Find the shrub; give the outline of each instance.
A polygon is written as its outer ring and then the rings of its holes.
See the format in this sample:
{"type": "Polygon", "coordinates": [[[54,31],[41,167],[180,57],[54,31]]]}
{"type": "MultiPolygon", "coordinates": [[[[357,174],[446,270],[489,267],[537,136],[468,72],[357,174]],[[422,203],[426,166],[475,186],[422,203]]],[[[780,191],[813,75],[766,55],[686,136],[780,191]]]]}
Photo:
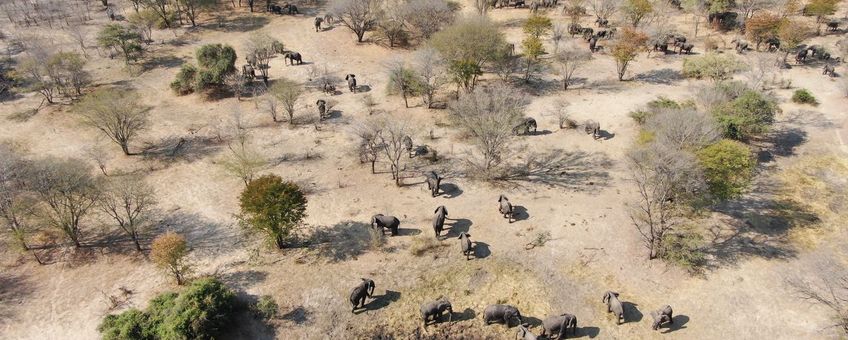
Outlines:
{"type": "Polygon", "coordinates": [[[696,153],[704,173],[709,191],[714,197],[723,200],[736,197],[742,194],[750,183],[756,162],[751,152],[747,146],[739,142],[725,139],[704,148],[696,153]]]}
{"type": "Polygon", "coordinates": [[[684,76],[697,79],[708,78],[715,82],[723,81],[731,78],[733,74],[743,69],[743,64],[730,54],[707,53],[706,55],[686,58],[683,63],[682,72],[684,76]]]}
{"type": "Polygon", "coordinates": [[[636,123],[641,125],[645,123],[648,119],[656,114],[659,110],[666,109],[680,109],[682,105],[671,99],[661,96],[647,103],[646,108],[630,112],[629,115],[636,123]]]}
{"type": "Polygon", "coordinates": [[[279,249],[283,249],[289,240],[294,229],[306,215],[307,200],[302,190],[294,182],[285,182],[277,175],[265,175],[259,178],[249,182],[240,197],[241,218],[243,225],[267,234],[270,241],[279,249]]]}
{"type": "Polygon", "coordinates": [[[179,95],[185,95],[193,92],[195,88],[195,81],[197,74],[197,69],[194,65],[188,64],[183,64],[177,74],[176,78],[170,85],[171,89],[179,95]]]}
{"type": "Polygon", "coordinates": [[[272,319],[276,317],[278,313],[278,305],[274,299],[269,295],[262,295],[258,300],[252,307],[252,311],[256,316],[266,320],[272,319]]]}
{"type": "Polygon", "coordinates": [[[186,276],[191,272],[191,267],[186,258],[189,252],[186,241],[184,237],[173,232],[168,232],[158,236],[153,240],[151,248],[151,257],[154,263],[174,276],[178,285],[184,284],[186,280],[186,276]]]}
{"type": "Polygon", "coordinates": [[[803,104],[817,105],[818,103],[817,99],[813,95],[812,93],[805,89],[797,89],[793,94],[792,98],[791,98],[794,103],[803,104]]]}
{"type": "Polygon", "coordinates": [[[235,309],[235,294],[220,281],[209,278],[204,278],[196,281],[179,294],[171,292],[162,294],[151,300],[149,307],[144,311],[132,309],[120,314],[107,316],[98,328],[105,340],[117,340],[192,339],[211,339],[223,328],[232,322],[235,309]]]}
{"type": "Polygon", "coordinates": [[[235,66],[236,54],[233,48],[227,45],[217,44],[209,44],[201,46],[196,52],[196,56],[198,61],[198,66],[187,64],[182,66],[175,79],[169,86],[178,94],[183,95],[196,91],[203,90],[215,85],[222,85],[227,75],[235,72],[235,66]]]}
{"type": "Polygon", "coordinates": [[[434,238],[422,235],[413,238],[409,248],[410,253],[415,256],[420,256],[424,255],[427,251],[435,249],[442,246],[440,242],[434,238]]]}
{"type": "Polygon", "coordinates": [[[718,105],[712,109],[712,113],[721,127],[725,137],[738,140],[745,140],[757,134],[767,132],[774,120],[774,116],[779,109],[775,101],[762,93],[751,89],[745,89],[739,96],[726,103],[718,105]]]}
{"type": "Polygon", "coordinates": [[[703,236],[693,231],[685,229],[663,235],[661,258],[664,260],[684,268],[690,271],[696,271],[699,266],[703,265],[706,260],[705,255],[701,248],[703,241],[703,236]]]}

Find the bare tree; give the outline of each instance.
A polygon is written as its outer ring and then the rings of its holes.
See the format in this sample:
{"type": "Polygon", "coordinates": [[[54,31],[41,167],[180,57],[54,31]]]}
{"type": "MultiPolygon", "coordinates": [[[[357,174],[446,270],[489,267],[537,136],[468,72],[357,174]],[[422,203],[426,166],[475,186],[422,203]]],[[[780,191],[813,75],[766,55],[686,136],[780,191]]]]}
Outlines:
{"type": "Polygon", "coordinates": [[[506,152],[510,141],[513,137],[513,128],[521,122],[524,117],[524,111],[528,103],[523,95],[516,90],[504,85],[497,85],[487,88],[480,88],[464,96],[449,106],[451,119],[472,137],[475,145],[483,157],[482,164],[475,165],[488,175],[502,162],[502,155],[506,152]]]}
{"type": "Polygon", "coordinates": [[[589,4],[592,9],[595,16],[599,19],[603,19],[608,20],[618,11],[621,6],[621,0],[590,0],[589,4]]]}
{"type": "Polygon", "coordinates": [[[400,94],[404,100],[405,107],[409,109],[408,97],[418,95],[421,89],[420,82],[418,75],[401,60],[396,60],[391,62],[387,66],[387,72],[389,77],[388,88],[388,92],[391,94],[400,94]]]}
{"type": "Polygon", "coordinates": [[[85,58],[89,58],[87,52],[87,48],[86,44],[87,34],[85,30],[85,26],[80,23],[69,25],[64,27],[65,32],[80,46],[80,50],[83,54],[85,58]]]}
{"type": "Polygon", "coordinates": [[[451,24],[454,18],[454,14],[447,2],[444,0],[412,0],[405,3],[401,8],[403,19],[421,39],[428,39],[443,26],[451,24]]]}
{"type": "Polygon", "coordinates": [[[686,107],[678,109],[663,109],[648,118],[644,126],[646,130],[650,131],[654,134],[655,142],[666,147],[678,150],[697,150],[718,140],[721,136],[721,132],[712,116],[706,113],[697,111],[694,107],[686,107]]]}
{"type": "Polygon", "coordinates": [[[30,252],[39,264],[43,263],[29,242],[29,236],[35,229],[37,225],[34,220],[34,206],[36,202],[27,187],[27,179],[28,165],[22,156],[11,145],[3,143],[0,146],[0,220],[5,226],[11,235],[12,239],[21,250],[30,252]]]}
{"type": "Polygon", "coordinates": [[[560,46],[567,35],[568,31],[565,25],[559,24],[553,24],[550,35],[550,40],[554,47],[553,51],[553,55],[557,55],[559,52],[560,46]]]}
{"type": "Polygon", "coordinates": [[[403,142],[404,137],[410,136],[412,131],[408,124],[409,119],[402,119],[382,116],[377,121],[380,127],[379,133],[377,134],[378,148],[382,150],[386,156],[391,166],[392,176],[397,186],[401,186],[400,178],[400,174],[403,169],[401,166],[402,156],[408,154],[405,146],[403,142]]]}
{"type": "Polygon", "coordinates": [[[172,28],[171,16],[171,12],[168,7],[169,7],[170,0],[140,0],[143,6],[148,9],[154,11],[159,17],[167,28],[172,28]]]}
{"type": "Polygon", "coordinates": [[[797,277],[795,278],[786,279],[785,282],[798,298],[807,302],[823,306],[832,311],[835,328],[839,327],[844,334],[848,334],[848,274],[844,274],[844,268],[823,268],[815,271],[821,273],[828,273],[828,275],[817,275],[818,277],[814,279],[797,277]]]}
{"type": "Polygon", "coordinates": [[[231,122],[225,128],[224,134],[228,134],[227,152],[219,162],[225,171],[241,179],[246,185],[253,180],[257,173],[267,165],[267,159],[260,154],[250,142],[250,133],[244,128],[240,113],[237,110],[233,115],[231,122]]]}
{"type": "Polygon", "coordinates": [[[554,60],[558,68],[559,75],[562,77],[563,90],[567,90],[571,82],[574,72],[591,60],[592,56],[590,52],[572,43],[570,43],[565,45],[561,51],[555,55],[554,60]]]}
{"type": "Polygon", "coordinates": [[[142,131],[147,128],[149,122],[148,115],[148,108],[141,104],[142,98],[135,92],[116,89],[102,89],[87,95],[75,108],[86,123],[99,130],[114,142],[120,146],[125,155],[132,155],[128,147],[130,142],[142,131]]]}
{"type": "Polygon", "coordinates": [[[267,85],[268,77],[269,63],[271,58],[279,51],[283,49],[283,44],[277,40],[264,33],[256,32],[249,37],[246,48],[247,60],[255,69],[258,69],[263,80],[267,85]]]}
{"type": "Polygon", "coordinates": [[[772,54],[757,54],[749,57],[747,66],[743,75],[749,87],[758,90],[766,90],[769,84],[774,82],[774,80],[780,72],[780,67],[783,59],[772,54]]]}
{"type": "Polygon", "coordinates": [[[351,132],[356,138],[358,142],[357,150],[361,163],[365,163],[367,162],[371,164],[371,173],[374,174],[376,173],[375,165],[380,153],[378,137],[381,127],[376,119],[365,119],[367,120],[360,121],[353,125],[351,132]]]}
{"type": "Polygon", "coordinates": [[[97,181],[91,176],[89,168],[85,166],[85,162],[75,159],[64,159],[48,158],[36,162],[29,178],[29,185],[40,201],[38,215],[50,226],[55,228],[65,234],[77,247],[81,247],[82,225],[90,210],[96,203],[99,196],[97,181]]]}
{"type": "Polygon", "coordinates": [[[301,85],[285,78],[281,78],[275,82],[269,90],[270,95],[274,97],[282,106],[289,117],[289,125],[294,123],[293,119],[296,109],[297,103],[303,92],[301,85]]]}
{"type": "Polygon", "coordinates": [[[130,176],[114,177],[106,183],[105,190],[101,193],[98,205],[101,211],[113,219],[121,229],[132,239],[137,251],[142,251],[140,240],[141,234],[148,225],[152,209],[156,203],[153,189],[145,183],[143,179],[130,176]]]}
{"type": "Polygon", "coordinates": [[[694,156],[690,153],[667,148],[657,143],[653,143],[649,146],[640,147],[629,152],[627,156],[632,181],[636,184],[639,200],[631,206],[630,218],[641,235],[645,246],[649,251],[649,260],[662,256],[664,236],[681,223],[681,202],[685,202],[688,193],[694,192],[703,187],[703,178],[694,156]]]}
{"type": "Polygon", "coordinates": [[[279,115],[280,111],[279,106],[279,102],[272,96],[265,96],[261,101],[263,106],[274,122],[279,122],[279,115]]]}
{"type": "Polygon", "coordinates": [[[241,72],[232,72],[224,76],[224,83],[233,93],[239,101],[244,93],[249,82],[241,72]]]}
{"type": "Polygon", "coordinates": [[[430,47],[425,47],[415,52],[413,59],[413,68],[420,79],[421,93],[423,97],[424,101],[428,108],[432,108],[435,95],[444,84],[448,83],[447,72],[444,61],[438,51],[430,47]]]}
{"type": "Polygon", "coordinates": [[[377,21],[380,15],[382,2],[379,0],[333,0],[330,6],[330,12],[334,14],[342,24],[347,27],[356,34],[358,42],[362,42],[364,37],[364,33],[376,27],[377,21]]]}

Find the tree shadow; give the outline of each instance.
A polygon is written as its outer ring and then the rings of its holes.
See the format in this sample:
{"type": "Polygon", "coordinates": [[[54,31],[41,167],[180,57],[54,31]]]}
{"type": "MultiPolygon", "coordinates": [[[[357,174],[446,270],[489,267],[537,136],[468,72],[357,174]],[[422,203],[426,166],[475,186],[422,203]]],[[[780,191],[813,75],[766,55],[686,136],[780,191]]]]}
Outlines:
{"type": "Polygon", "coordinates": [[[525,206],[518,205],[514,205],[513,208],[513,217],[514,221],[520,221],[527,220],[529,217],[529,213],[525,206]]]}
{"type": "Polygon", "coordinates": [[[440,183],[440,195],[445,198],[454,198],[460,196],[463,192],[463,190],[459,188],[456,184],[450,183],[440,183]]]}
{"type": "Polygon", "coordinates": [[[184,60],[178,57],[171,55],[165,55],[163,56],[157,56],[150,58],[145,59],[144,63],[142,65],[142,70],[147,71],[157,68],[166,68],[164,69],[179,67],[184,63],[184,60]]]}
{"type": "Polygon", "coordinates": [[[18,274],[5,271],[0,273],[0,325],[6,324],[15,315],[13,306],[22,305],[29,296],[33,294],[34,285],[28,278],[22,274],[18,274]]]}
{"type": "Polygon", "coordinates": [[[615,137],[615,134],[610,132],[606,130],[600,129],[599,132],[599,138],[597,139],[604,140],[609,140],[615,137]]]}
{"type": "Polygon", "coordinates": [[[186,213],[177,211],[165,215],[158,220],[154,225],[152,235],[167,231],[173,231],[185,237],[189,245],[193,250],[212,255],[226,252],[241,247],[240,243],[245,240],[240,233],[236,229],[231,226],[226,226],[219,223],[210,221],[201,215],[194,213],[186,213]]]}
{"type": "Polygon", "coordinates": [[[459,237],[459,233],[466,232],[466,233],[470,230],[470,226],[474,224],[471,220],[463,218],[457,219],[447,219],[452,223],[446,223],[446,225],[450,226],[446,235],[444,236],[447,238],[455,237],[459,237]]]}
{"type": "Polygon", "coordinates": [[[665,330],[660,332],[663,334],[671,333],[680,329],[684,329],[689,320],[689,316],[677,314],[672,319],[674,323],[669,323],[664,325],[665,330]]]}
{"type": "Polygon", "coordinates": [[[624,310],[624,323],[636,322],[640,322],[643,318],[643,313],[637,308],[638,304],[632,303],[633,302],[622,301],[622,305],[624,310]]]}
{"type": "Polygon", "coordinates": [[[286,313],[281,316],[281,319],[292,322],[298,325],[303,325],[307,323],[312,313],[307,309],[303,306],[298,306],[286,313]]]}
{"type": "Polygon", "coordinates": [[[579,191],[586,190],[595,185],[605,186],[609,179],[609,173],[603,169],[609,168],[613,162],[605,154],[599,153],[589,153],[582,151],[569,151],[558,149],[545,153],[535,153],[528,155],[524,163],[508,165],[504,175],[499,180],[513,184],[518,184],[524,182],[542,184],[579,191]]]}
{"type": "Polygon", "coordinates": [[[210,27],[211,29],[226,32],[247,32],[259,29],[269,24],[270,23],[270,19],[264,16],[254,15],[243,15],[226,21],[223,26],[214,25],[210,27]]]}
{"type": "Polygon", "coordinates": [[[484,242],[478,241],[474,241],[474,257],[482,259],[490,256],[491,252],[488,244],[484,242]]]}
{"type": "Polygon", "coordinates": [[[364,306],[366,311],[371,311],[378,310],[382,308],[386,307],[393,302],[398,301],[401,297],[401,293],[396,291],[386,290],[384,294],[378,296],[374,296],[372,300],[364,306]]]}
{"type": "Polygon", "coordinates": [[[169,136],[152,143],[146,143],[142,149],[141,155],[147,160],[159,161],[168,163],[177,161],[194,162],[219,151],[220,147],[224,144],[222,140],[213,137],[195,136],[169,136]]]}
{"type": "Polygon", "coordinates": [[[636,75],[633,80],[645,82],[650,84],[663,85],[673,85],[679,82],[685,78],[682,75],[679,71],[669,68],[665,68],[661,69],[657,69],[642,73],[636,75]]]}
{"type": "Polygon", "coordinates": [[[600,328],[599,327],[589,326],[585,326],[583,327],[578,327],[577,332],[577,336],[575,337],[579,338],[584,336],[588,336],[588,338],[594,338],[598,336],[600,332],[600,328]]]}
{"type": "Polygon", "coordinates": [[[355,259],[365,251],[371,245],[371,234],[369,231],[370,225],[365,223],[350,221],[342,221],[330,227],[319,228],[314,231],[309,240],[309,248],[315,251],[315,256],[327,259],[332,262],[337,262],[355,259]]]}
{"type": "Polygon", "coordinates": [[[219,279],[229,285],[240,289],[244,289],[262,282],[267,278],[268,273],[254,270],[243,270],[245,271],[240,271],[229,273],[219,275],[219,279]]]}
{"type": "Polygon", "coordinates": [[[368,85],[358,85],[356,88],[356,93],[366,93],[371,91],[373,89],[368,85]]]}

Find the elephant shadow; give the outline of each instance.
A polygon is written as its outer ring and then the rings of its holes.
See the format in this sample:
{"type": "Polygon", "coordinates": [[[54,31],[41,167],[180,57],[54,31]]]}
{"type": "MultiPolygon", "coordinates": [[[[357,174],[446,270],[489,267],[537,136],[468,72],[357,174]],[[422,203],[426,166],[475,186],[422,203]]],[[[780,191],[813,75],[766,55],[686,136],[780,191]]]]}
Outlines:
{"type": "Polygon", "coordinates": [[[680,329],[684,329],[689,320],[689,316],[678,314],[672,318],[673,322],[665,325],[666,330],[662,331],[663,334],[672,332],[676,331],[680,329]]]}
{"type": "Polygon", "coordinates": [[[324,32],[333,30],[336,27],[334,26],[322,26],[321,28],[321,32],[324,32]]]}
{"type": "Polygon", "coordinates": [[[420,229],[408,228],[398,228],[398,231],[396,236],[412,236],[421,234],[422,231],[420,229]]]}
{"type": "Polygon", "coordinates": [[[457,322],[471,320],[475,319],[476,315],[477,315],[475,311],[471,308],[467,308],[460,313],[454,313],[452,317],[452,321],[457,322]]]}
{"type": "Polygon", "coordinates": [[[356,88],[356,92],[359,93],[371,92],[371,87],[368,85],[358,85],[356,88]]]}
{"type": "Polygon", "coordinates": [[[526,220],[529,218],[529,213],[525,206],[515,205],[513,207],[513,218],[515,221],[519,221],[526,220]]]}
{"type": "Polygon", "coordinates": [[[329,110],[323,119],[324,120],[341,118],[342,114],[343,113],[339,110],[329,110]]]}
{"type": "Polygon", "coordinates": [[[605,140],[609,140],[615,137],[615,134],[610,132],[606,130],[599,130],[599,135],[598,139],[605,140]]]}
{"type": "Polygon", "coordinates": [[[598,336],[600,332],[600,328],[591,326],[585,326],[583,327],[578,327],[577,333],[578,337],[587,336],[590,338],[594,338],[598,336]]]}
{"type": "Polygon", "coordinates": [[[539,327],[542,325],[542,320],[539,319],[535,317],[529,316],[523,316],[522,314],[521,323],[528,324],[528,328],[539,327]]]}
{"type": "Polygon", "coordinates": [[[477,258],[486,258],[491,255],[491,252],[487,243],[478,241],[474,241],[474,257],[477,258]]]}
{"type": "Polygon", "coordinates": [[[445,198],[454,198],[459,196],[464,192],[458,186],[452,183],[440,183],[440,189],[441,195],[445,198]]]}
{"type": "Polygon", "coordinates": [[[371,311],[380,309],[386,307],[390,304],[399,300],[401,296],[400,292],[390,290],[386,290],[384,294],[378,296],[374,296],[372,301],[365,305],[364,307],[366,311],[371,311]]]}
{"type": "Polygon", "coordinates": [[[453,222],[448,224],[450,227],[446,236],[448,238],[454,237],[458,237],[462,232],[469,232],[470,226],[474,224],[471,220],[462,218],[457,219],[448,219],[453,222]]]}
{"type": "Polygon", "coordinates": [[[625,323],[632,322],[640,322],[643,317],[643,313],[637,308],[637,304],[630,302],[622,301],[622,305],[624,309],[625,323]]]}
{"type": "Polygon", "coordinates": [[[548,135],[552,133],[552,131],[545,129],[547,130],[540,130],[528,132],[526,135],[529,136],[537,136],[548,135]]]}

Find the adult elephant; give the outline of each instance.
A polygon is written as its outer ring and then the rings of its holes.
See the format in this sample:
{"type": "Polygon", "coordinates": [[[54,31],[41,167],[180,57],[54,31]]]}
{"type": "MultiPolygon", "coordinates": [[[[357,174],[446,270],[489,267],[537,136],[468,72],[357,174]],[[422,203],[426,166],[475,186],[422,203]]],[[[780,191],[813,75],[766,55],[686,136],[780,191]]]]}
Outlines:
{"type": "Polygon", "coordinates": [[[434,213],[433,224],[433,228],[435,232],[436,238],[438,238],[443,229],[445,220],[448,213],[445,206],[441,205],[442,206],[437,207],[434,213]]]}
{"type": "Polygon", "coordinates": [[[466,261],[470,259],[470,256],[474,257],[474,249],[470,240],[471,235],[465,232],[461,232],[458,237],[460,239],[461,249],[462,254],[466,257],[466,261]]]}
{"type": "Polygon", "coordinates": [[[366,297],[372,297],[375,288],[375,284],[373,280],[364,278],[361,278],[362,282],[361,282],[351,290],[349,299],[352,306],[352,312],[355,312],[357,308],[364,308],[366,297]]]}
{"type": "Polygon", "coordinates": [[[321,26],[324,20],[324,18],[320,17],[315,17],[314,20],[314,25],[316,32],[319,32],[321,30],[321,26]]]}
{"type": "Polygon", "coordinates": [[[298,65],[302,64],[302,55],[298,52],[289,52],[284,55],[284,65],[287,61],[289,65],[293,65],[296,61],[298,65]]]}
{"type": "Polygon", "coordinates": [[[592,134],[593,138],[596,139],[600,138],[600,125],[597,121],[591,120],[587,120],[584,124],[584,129],[585,133],[590,134],[592,134]]]}
{"type": "Polygon", "coordinates": [[[432,197],[438,196],[440,183],[442,179],[435,171],[431,171],[430,173],[426,174],[426,181],[432,197]]]}
{"type": "Polygon", "coordinates": [[[397,236],[400,222],[398,218],[394,216],[386,216],[382,214],[377,214],[371,217],[371,227],[375,229],[379,229],[380,233],[384,233],[384,229],[389,229],[392,236],[397,236]]]}
{"type": "Polygon", "coordinates": [[[451,303],[444,297],[441,297],[435,301],[428,302],[421,305],[420,308],[425,328],[428,324],[428,321],[433,321],[434,324],[440,319],[441,319],[444,313],[447,312],[448,318],[448,322],[452,322],[452,314],[453,312],[451,303]]]}
{"type": "Polygon", "coordinates": [[[514,215],[513,207],[509,200],[504,194],[500,195],[498,200],[499,204],[499,211],[505,219],[506,217],[511,224],[513,219],[514,215]]]}
{"type": "Polygon", "coordinates": [[[608,312],[612,312],[616,317],[616,323],[620,324],[624,321],[624,312],[623,305],[619,299],[618,300],[619,293],[610,291],[607,291],[603,296],[602,302],[604,302],[607,306],[608,312]]]}
{"type": "Polygon", "coordinates": [[[673,324],[673,315],[672,306],[666,305],[661,308],[657,310],[651,312],[650,314],[653,320],[652,327],[653,330],[657,330],[662,324],[666,323],[673,324]]]}
{"type": "Polygon", "coordinates": [[[555,334],[557,334],[556,339],[564,339],[569,328],[572,330],[572,334],[576,335],[577,320],[576,316],[566,313],[549,317],[543,320],[543,329],[540,335],[544,336],[548,333],[549,338],[553,339],[555,334]]]}
{"type": "Polygon", "coordinates": [[[514,306],[502,304],[493,304],[495,305],[490,305],[485,308],[483,318],[486,325],[493,323],[502,323],[509,327],[511,320],[518,319],[518,324],[522,324],[522,318],[518,309],[514,306]]]}
{"type": "Polygon", "coordinates": [[[524,119],[521,123],[513,128],[512,132],[516,135],[521,134],[525,134],[526,136],[528,133],[529,135],[531,128],[534,134],[537,130],[537,124],[535,119],[529,117],[524,119]]]}

